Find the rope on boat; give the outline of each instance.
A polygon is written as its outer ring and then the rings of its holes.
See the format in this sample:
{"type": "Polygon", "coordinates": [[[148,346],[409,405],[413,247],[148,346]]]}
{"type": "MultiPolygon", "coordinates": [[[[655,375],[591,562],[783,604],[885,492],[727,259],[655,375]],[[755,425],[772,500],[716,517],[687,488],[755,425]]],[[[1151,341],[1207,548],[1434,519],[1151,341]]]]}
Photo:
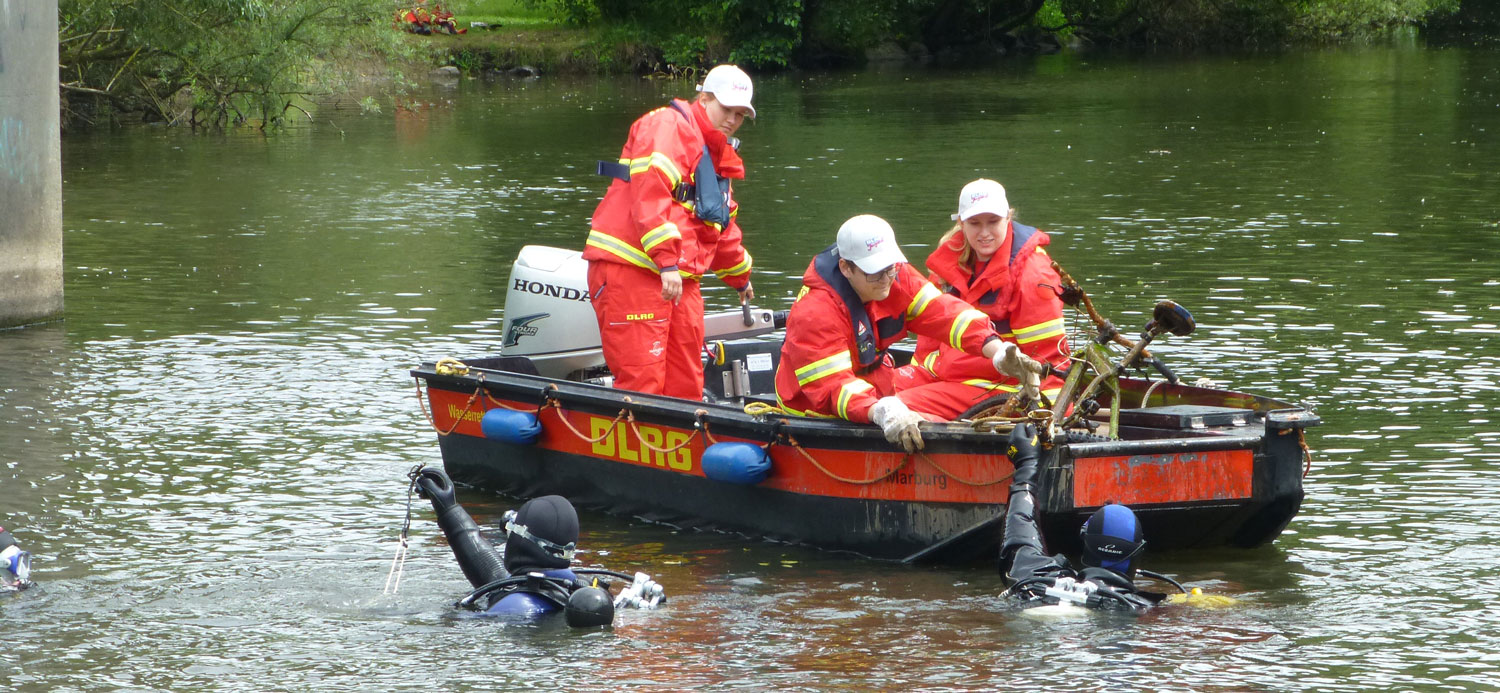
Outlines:
{"type": "Polygon", "coordinates": [[[846,483],[857,485],[868,485],[880,482],[888,478],[905,466],[910,459],[910,455],[903,456],[898,464],[876,477],[865,480],[860,480],[844,477],[833,472],[822,465],[791,435],[787,434],[786,439],[789,444],[797,450],[804,458],[810,462],[820,471],[831,478],[846,483]]]}
{"type": "Polygon", "coordinates": [[[477,400],[482,390],[482,386],[472,393],[466,403],[463,410],[455,417],[453,423],[445,431],[436,424],[432,412],[428,410],[426,400],[423,396],[420,378],[414,377],[415,393],[424,416],[434,430],[441,437],[445,437],[451,434],[462,421],[465,415],[469,413],[477,400]]]}
{"type": "Polygon", "coordinates": [[[481,373],[478,376],[479,383],[476,390],[478,392],[483,392],[488,403],[498,408],[507,410],[524,412],[531,411],[538,414],[545,404],[539,405],[535,408],[521,407],[513,407],[497,399],[484,387],[485,379],[485,374],[481,373]]]}
{"type": "MultiPolygon", "coordinates": [[[[660,454],[665,454],[677,451],[686,446],[692,442],[692,437],[689,436],[675,446],[668,448],[664,448],[656,446],[645,440],[637,426],[633,411],[628,409],[622,409],[630,428],[638,441],[644,447],[660,454]]],[[[626,396],[622,400],[628,404],[633,402],[630,397],[626,396]]]]}
{"type": "Polygon", "coordinates": [[[1305,429],[1299,428],[1297,430],[1299,444],[1303,452],[1304,458],[1304,463],[1303,478],[1305,478],[1310,472],[1312,460],[1312,455],[1310,449],[1305,440],[1305,429]]]}
{"type": "Polygon", "coordinates": [[[435,363],[434,370],[437,374],[450,376],[459,375],[467,375],[469,371],[469,366],[460,360],[452,357],[445,357],[440,359],[435,363]]]}
{"type": "Polygon", "coordinates": [[[786,414],[790,413],[778,406],[769,404],[764,402],[749,402],[743,407],[746,414],[756,418],[777,414],[786,414]]]}
{"type": "MultiPolygon", "coordinates": [[[[831,478],[846,483],[858,485],[870,485],[887,479],[906,465],[913,455],[907,454],[902,458],[901,462],[880,475],[869,479],[861,480],[844,477],[833,472],[824,466],[796,441],[789,433],[786,437],[788,443],[820,471],[831,478]]],[[[1014,470],[994,480],[981,482],[965,479],[952,473],[937,463],[924,452],[915,453],[941,473],[961,484],[978,487],[990,486],[1008,480],[1014,474],[1014,470]]],[[[1001,426],[1008,426],[1003,432],[1008,432],[1016,423],[1027,418],[1007,419],[1003,417],[984,417],[973,422],[974,429],[982,432],[999,430],[1001,426]]],[[[781,408],[761,402],[753,402],[745,405],[745,412],[750,415],[757,416],[784,412],[781,408]]]]}
{"type": "Polygon", "coordinates": [[[1163,380],[1154,381],[1148,388],[1142,398],[1140,406],[1142,408],[1146,408],[1150,396],[1157,387],[1167,381],[1163,380]]]}
{"type": "Polygon", "coordinates": [[[703,437],[705,450],[718,442],[709,429],[709,424],[705,418],[708,413],[705,409],[695,409],[695,426],[703,437]]]}
{"type": "Polygon", "coordinates": [[[612,434],[619,422],[627,417],[628,410],[622,408],[611,422],[610,426],[602,432],[599,436],[592,438],[587,437],[571,424],[557,400],[548,398],[547,403],[540,407],[544,409],[549,407],[558,409],[558,418],[576,437],[592,445],[601,442],[612,434]]]}
{"type": "Polygon", "coordinates": [[[925,453],[919,451],[916,454],[929,464],[940,472],[953,480],[965,485],[977,487],[984,487],[1000,483],[1010,479],[1015,474],[1014,469],[1010,472],[993,480],[984,482],[978,482],[965,479],[954,474],[940,465],[925,453]]]}
{"type": "MultiPolygon", "coordinates": [[[[1305,437],[1305,429],[1298,428],[1294,429],[1298,437],[1298,444],[1303,454],[1304,468],[1301,477],[1305,479],[1310,472],[1312,460],[1312,456],[1310,448],[1307,443],[1305,437]]],[[[1281,430],[1278,435],[1287,435],[1293,432],[1291,430],[1281,430]]]]}

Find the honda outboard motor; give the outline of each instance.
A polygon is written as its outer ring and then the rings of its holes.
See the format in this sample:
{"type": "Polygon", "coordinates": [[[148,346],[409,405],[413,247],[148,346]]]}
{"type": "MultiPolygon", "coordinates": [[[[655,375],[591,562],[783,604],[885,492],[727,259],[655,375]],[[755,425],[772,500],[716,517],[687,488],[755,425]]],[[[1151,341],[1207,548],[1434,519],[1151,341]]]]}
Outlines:
{"type": "Polygon", "coordinates": [[[590,302],[587,281],[587,263],[578,251],[531,245],[523,248],[513,265],[506,297],[502,352],[505,356],[527,356],[542,376],[564,379],[574,372],[604,365],[596,317],[590,302]]]}
{"type": "MultiPolygon", "coordinates": [[[[524,356],[530,359],[541,376],[565,379],[590,369],[605,366],[596,316],[591,305],[587,280],[587,264],[581,252],[537,245],[529,245],[522,248],[513,265],[506,296],[502,351],[504,356],[524,356]]],[[[705,315],[705,339],[734,339],[769,333],[776,329],[774,314],[771,310],[753,308],[705,315]]]]}

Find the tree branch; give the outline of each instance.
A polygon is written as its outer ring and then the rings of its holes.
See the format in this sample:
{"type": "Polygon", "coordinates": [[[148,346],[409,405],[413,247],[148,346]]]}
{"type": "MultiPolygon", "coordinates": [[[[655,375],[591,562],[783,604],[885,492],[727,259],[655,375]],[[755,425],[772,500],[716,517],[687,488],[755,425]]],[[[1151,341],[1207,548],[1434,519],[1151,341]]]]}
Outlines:
{"type": "Polygon", "coordinates": [[[1030,21],[1042,8],[1046,0],[1030,0],[1030,6],[1022,11],[1022,13],[993,27],[991,31],[995,33],[1005,33],[1030,21]]]}
{"type": "Polygon", "coordinates": [[[1122,10],[1120,14],[1108,21],[1076,21],[1070,20],[1057,27],[1039,27],[1044,31],[1051,33],[1057,33],[1070,28],[1103,29],[1108,29],[1117,26],[1133,15],[1137,14],[1142,0],[1134,0],[1129,7],[1122,10]]]}

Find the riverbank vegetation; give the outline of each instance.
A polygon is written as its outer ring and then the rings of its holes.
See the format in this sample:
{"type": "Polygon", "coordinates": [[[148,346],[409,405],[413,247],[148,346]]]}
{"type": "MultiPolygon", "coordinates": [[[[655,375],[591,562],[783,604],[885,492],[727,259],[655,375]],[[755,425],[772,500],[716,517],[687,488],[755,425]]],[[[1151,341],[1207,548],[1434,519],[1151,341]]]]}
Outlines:
{"type": "MultiPolygon", "coordinates": [[[[1065,46],[1148,46],[1178,48],[1225,47],[1266,47],[1367,38],[1394,27],[1422,26],[1458,17],[1465,4],[1480,5],[1476,0],[757,0],[527,0],[564,25],[629,31],[641,42],[658,47],[661,62],[667,66],[727,60],[760,68],[815,67],[863,63],[876,46],[889,58],[893,49],[918,60],[965,63],[1014,52],[1050,51],[1065,46]]],[[[469,0],[474,5],[506,3],[512,0],[469,0]]]]}
{"type": "Polygon", "coordinates": [[[392,27],[393,4],[363,0],[59,0],[59,61],[64,125],[73,128],[115,121],[125,114],[148,121],[197,126],[254,125],[263,127],[306,114],[310,101],[321,95],[346,92],[363,74],[392,71],[398,80],[400,65],[430,63],[434,49],[403,39],[392,27]]]}
{"type": "Polygon", "coordinates": [[[1362,39],[1396,27],[1464,27],[1485,36],[1500,22],[1487,0],[451,0],[443,4],[462,35],[416,35],[400,29],[404,9],[432,7],[441,0],[59,0],[59,42],[64,119],[68,126],[90,125],[138,113],[144,120],[197,126],[272,125],[304,114],[318,96],[346,92],[360,80],[375,77],[398,87],[438,62],[469,72],[689,73],[718,61],[733,61],[759,70],[859,65],[871,59],[972,65],[1009,54],[1093,47],[1138,46],[1174,48],[1263,47],[1362,39]]]}

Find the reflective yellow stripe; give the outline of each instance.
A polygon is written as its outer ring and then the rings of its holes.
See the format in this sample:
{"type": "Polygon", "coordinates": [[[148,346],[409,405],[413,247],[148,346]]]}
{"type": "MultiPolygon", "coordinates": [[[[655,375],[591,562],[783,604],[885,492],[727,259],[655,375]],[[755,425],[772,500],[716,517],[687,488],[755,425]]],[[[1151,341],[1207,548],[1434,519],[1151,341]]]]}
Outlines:
{"type": "Polygon", "coordinates": [[[648,252],[658,245],[670,239],[679,239],[680,241],[681,236],[677,227],[671,222],[666,222],[643,235],[641,240],[644,249],[648,252]]]}
{"type": "Polygon", "coordinates": [[[1065,327],[1063,318],[1058,318],[1053,320],[1014,330],[1015,341],[1019,344],[1025,344],[1047,338],[1061,335],[1065,333],[1065,327]]]}
{"type": "Polygon", "coordinates": [[[840,418],[849,419],[848,412],[848,405],[854,395],[873,389],[873,385],[861,379],[855,379],[847,382],[841,387],[837,400],[837,411],[840,418]]]}
{"type": "Polygon", "coordinates": [[[939,354],[938,350],[934,350],[927,355],[918,365],[929,373],[935,376],[935,367],[939,354]]]}
{"type": "Polygon", "coordinates": [[[721,278],[747,273],[751,270],[751,258],[747,252],[743,261],[729,268],[716,271],[716,275],[721,278]]]}
{"type": "Polygon", "coordinates": [[[965,385],[1013,393],[1019,390],[1018,385],[1004,385],[994,381],[979,379],[969,379],[960,382],[965,385]]]}
{"type": "Polygon", "coordinates": [[[668,179],[670,186],[674,188],[681,184],[682,176],[679,170],[671,158],[659,152],[652,152],[649,156],[632,159],[621,159],[620,163],[628,165],[632,176],[644,172],[653,167],[658,169],[668,179]]]}
{"type": "Polygon", "coordinates": [[[852,362],[849,350],[845,350],[808,364],[794,371],[800,385],[805,386],[809,383],[839,371],[852,369],[852,362]]]}
{"type": "Polygon", "coordinates": [[[926,283],[909,305],[907,309],[907,319],[914,319],[923,313],[932,301],[941,295],[941,292],[935,288],[932,284],[926,283]]]}
{"type": "Polygon", "coordinates": [[[585,244],[608,252],[634,265],[659,273],[660,269],[656,265],[645,253],[624,243],[619,239],[598,230],[591,230],[585,244]]]}
{"type": "Polygon", "coordinates": [[[808,294],[810,289],[805,285],[800,288],[793,302],[794,304],[808,294]]]}
{"type": "Polygon", "coordinates": [[[960,313],[954,320],[950,330],[949,343],[955,348],[961,349],[963,337],[969,326],[976,321],[988,321],[988,316],[974,309],[968,309],[960,313]]]}
{"type": "Polygon", "coordinates": [[[788,413],[800,416],[812,418],[837,418],[832,416],[812,411],[802,411],[788,406],[781,397],[778,391],[777,398],[778,406],[788,413]]]}

